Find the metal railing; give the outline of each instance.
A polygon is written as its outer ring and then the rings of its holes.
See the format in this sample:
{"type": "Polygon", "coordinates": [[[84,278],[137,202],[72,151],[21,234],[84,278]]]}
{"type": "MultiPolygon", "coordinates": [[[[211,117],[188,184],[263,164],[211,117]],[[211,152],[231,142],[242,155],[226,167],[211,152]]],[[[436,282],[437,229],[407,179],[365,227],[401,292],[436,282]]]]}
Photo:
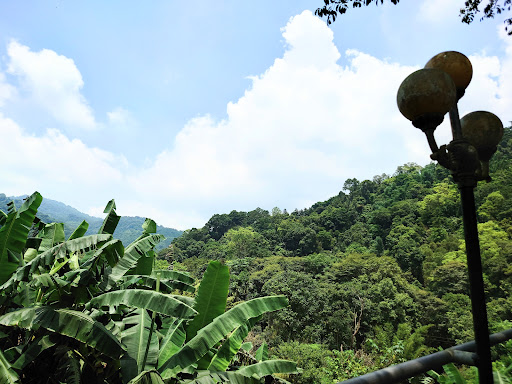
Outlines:
{"type": "MultiPolygon", "coordinates": [[[[380,370],[357,377],[338,383],[339,384],[387,384],[396,383],[402,380],[413,377],[433,369],[437,369],[448,363],[457,363],[469,365],[477,365],[476,345],[475,341],[464,343],[441,351],[412,360],[385,368],[380,370]]],[[[512,339],[512,328],[504,331],[490,335],[489,340],[491,346],[505,342],[512,339]]]]}

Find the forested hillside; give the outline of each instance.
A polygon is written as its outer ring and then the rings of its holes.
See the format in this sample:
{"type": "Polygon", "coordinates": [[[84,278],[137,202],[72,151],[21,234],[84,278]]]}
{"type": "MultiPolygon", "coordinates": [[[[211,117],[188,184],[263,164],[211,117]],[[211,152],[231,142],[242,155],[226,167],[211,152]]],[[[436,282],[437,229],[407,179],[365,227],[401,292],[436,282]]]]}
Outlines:
{"type": "MultiPolygon", "coordinates": [[[[86,234],[93,234],[97,233],[103,221],[103,219],[85,214],[72,207],[55,200],[45,198],[39,207],[38,216],[44,223],[53,223],[51,222],[64,223],[65,236],[68,237],[75,228],[84,220],[90,225],[86,234]]],[[[114,234],[115,238],[119,239],[126,245],[131,243],[139,236],[141,226],[146,218],[122,216],[114,234]]],[[[157,226],[158,233],[163,235],[167,238],[157,246],[157,249],[161,249],[170,245],[171,241],[183,232],[177,230],[161,226],[157,226]]],[[[4,194],[0,192],[0,210],[7,212],[7,205],[9,201],[14,201],[17,207],[21,206],[23,199],[28,196],[8,197],[4,194]]]]}
{"type": "MultiPolygon", "coordinates": [[[[261,328],[252,334],[256,348],[262,337],[270,344],[270,353],[278,357],[296,360],[305,369],[303,375],[288,378],[295,382],[308,383],[340,380],[472,339],[472,328],[459,193],[447,170],[432,163],[424,167],[413,164],[401,165],[393,175],[381,175],[369,180],[348,179],[337,196],[306,209],[289,213],[276,208],[269,212],[263,209],[214,215],[202,228],[188,230],[161,253],[176,269],[187,270],[197,277],[202,275],[209,260],[220,259],[231,268],[230,299],[231,304],[265,295],[285,294],[291,306],[269,316],[261,328]]],[[[492,183],[481,182],[476,190],[480,238],[491,332],[512,327],[512,129],[508,128],[491,165],[492,183]]],[[[500,347],[501,364],[511,363],[506,350],[512,351],[510,342],[508,348],[500,347]]]]}

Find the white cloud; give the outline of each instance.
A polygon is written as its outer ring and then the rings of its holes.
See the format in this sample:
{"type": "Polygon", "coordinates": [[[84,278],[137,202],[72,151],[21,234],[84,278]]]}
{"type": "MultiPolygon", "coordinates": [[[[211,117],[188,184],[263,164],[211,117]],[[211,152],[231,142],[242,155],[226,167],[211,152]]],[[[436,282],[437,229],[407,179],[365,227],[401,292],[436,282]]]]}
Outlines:
{"type": "MultiPolygon", "coordinates": [[[[126,172],[127,163],[125,159],[113,155],[107,151],[88,147],[81,141],[76,139],[70,139],[55,129],[50,129],[41,137],[34,136],[27,133],[13,121],[0,114],[0,137],[2,137],[2,149],[0,153],[0,173],[2,177],[2,192],[8,195],[15,195],[28,194],[38,190],[46,197],[59,200],[78,208],[85,208],[92,201],[99,200],[99,204],[108,202],[114,190],[123,184],[123,173],[126,172]]],[[[122,188],[117,191],[122,192],[122,188]]]]}
{"type": "MultiPolygon", "coordinates": [[[[150,168],[141,170],[131,181],[132,186],[149,201],[158,204],[180,206],[192,213],[200,212],[207,217],[213,213],[238,209],[248,210],[259,206],[269,209],[276,205],[290,209],[303,207],[304,202],[325,199],[339,192],[345,179],[352,177],[367,178],[383,172],[391,172],[406,160],[428,162],[427,148],[419,155],[413,143],[422,138],[421,133],[400,117],[396,104],[396,91],[402,79],[414,69],[383,61],[354,50],[345,52],[346,66],[337,65],[340,54],[332,41],[332,32],[323,22],[307,11],[290,20],[283,33],[288,49],[264,74],[252,78],[253,84],[237,102],[227,104],[227,119],[217,122],[208,116],[192,119],[176,138],[173,149],[161,153],[150,168]]],[[[177,206],[173,212],[182,212],[177,206]]]]}
{"type": "MultiPolygon", "coordinates": [[[[194,217],[202,217],[203,223],[211,214],[238,209],[249,210],[258,206],[269,209],[276,205],[286,209],[301,208],[308,202],[322,200],[338,193],[347,178],[355,177],[362,180],[384,172],[391,173],[400,165],[410,161],[425,165],[430,161],[428,146],[423,134],[400,114],[396,105],[396,92],[403,79],[416,69],[381,60],[356,50],[346,51],[341,64],[336,64],[341,56],[333,43],[331,30],[309,12],[293,17],[283,30],[287,51],[263,75],[252,77],[253,85],[238,101],[228,104],[226,120],[218,121],[206,116],[191,120],[175,139],[174,148],[161,153],[151,167],[142,170],[130,181],[148,210],[151,205],[168,206],[174,217],[165,217],[166,211],[155,212],[163,222],[190,215],[195,216],[174,225],[183,228],[203,224],[194,217]]],[[[499,103],[512,88],[512,84],[498,57],[473,58],[476,73],[470,90],[462,103],[461,112],[477,103],[482,106],[499,103]],[[482,95],[489,95],[488,100],[482,103],[482,95]]],[[[441,145],[450,141],[450,130],[445,121],[436,134],[441,145]]]]}
{"type": "MultiPolygon", "coordinates": [[[[380,59],[356,50],[346,50],[342,56],[332,41],[332,31],[308,11],[292,18],[283,31],[287,50],[262,75],[252,77],[252,85],[238,101],[227,104],[227,118],[219,120],[207,115],[191,119],[177,135],[172,146],[158,154],[150,163],[135,170],[122,158],[69,138],[57,130],[50,130],[41,137],[30,136],[9,119],[0,117],[0,137],[8,137],[5,151],[0,152],[0,172],[6,185],[17,186],[3,193],[13,194],[28,193],[35,189],[52,191],[51,196],[90,213],[101,214],[105,203],[112,198],[116,199],[119,214],[151,217],[161,224],[181,229],[202,225],[212,214],[260,207],[270,209],[275,206],[289,209],[300,208],[338,194],[347,178],[365,179],[384,172],[390,173],[406,162],[429,163],[429,151],[424,135],[400,114],[396,105],[396,92],[403,79],[416,69],[380,59]]],[[[496,113],[506,123],[510,118],[512,75],[507,69],[512,67],[512,40],[508,39],[505,58],[471,55],[475,72],[474,79],[460,105],[462,115],[475,109],[487,109],[496,113]]],[[[107,114],[110,126],[129,124],[133,117],[125,109],[118,108],[107,114]]],[[[440,144],[449,142],[450,130],[445,121],[436,134],[440,144]]]]}
{"type": "Polygon", "coordinates": [[[33,52],[28,47],[11,40],[8,46],[8,51],[9,60],[7,72],[18,77],[21,84],[21,89],[25,92],[27,97],[39,106],[43,108],[57,121],[71,128],[94,129],[96,125],[92,110],[81,93],[81,89],[84,84],[82,77],[73,60],[48,49],[44,49],[39,52],[33,52]]]}
{"type": "Polygon", "coordinates": [[[0,73],[0,107],[3,107],[6,101],[11,99],[17,94],[16,89],[16,88],[6,82],[5,74],[1,72],[0,73]]]}

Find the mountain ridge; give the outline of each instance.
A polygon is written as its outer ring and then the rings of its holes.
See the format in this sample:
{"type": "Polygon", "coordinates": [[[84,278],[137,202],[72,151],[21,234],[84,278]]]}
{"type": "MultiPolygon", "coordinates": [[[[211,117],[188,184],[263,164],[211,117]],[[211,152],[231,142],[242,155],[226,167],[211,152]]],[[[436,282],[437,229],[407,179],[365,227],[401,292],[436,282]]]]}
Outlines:
{"type": "MultiPolygon", "coordinates": [[[[65,234],[67,238],[79,224],[84,220],[89,224],[87,235],[98,233],[104,219],[98,217],[92,216],[82,212],[71,206],[59,201],[46,198],[43,195],[43,200],[38,210],[37,216],[45,223],[58,222],[64,223],[65,234]]],[[[121,216],[120,220],[113,236],[121,240],[125,246],[129,244],[137,238],[142,233],[142,228],[145,218],[137,216],[121,216]]],[[[172,228],[157,225],[157,233],[164,235],[167,238],[157,246],[158,250],[168,247],[173,239],[181,235],[182,231],[172,228]]],[[[28,195],[16,196],[7,196],[3,193],[0,193],[0,210],[7,211],[7,203],[13,200],[18,209],[24,200],[28,195]]]]}

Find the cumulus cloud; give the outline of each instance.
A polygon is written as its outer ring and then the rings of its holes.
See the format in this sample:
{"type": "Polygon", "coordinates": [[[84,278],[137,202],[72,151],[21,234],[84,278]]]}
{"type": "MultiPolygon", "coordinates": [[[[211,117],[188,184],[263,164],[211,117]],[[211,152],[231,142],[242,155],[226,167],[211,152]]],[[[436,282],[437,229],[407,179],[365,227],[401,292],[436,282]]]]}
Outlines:
{"type": "Polygon", "coordinates": [[[415,68],[379,60],[369,55],[353,50],[345,52],[344,63],[338,64],[341,55],[333,42],[332,32],[323,22],[307,11],[290,20],[283,32],[287,48],[282,58],[278,58],[266,72],[252,78],[252,86],[238,101],[228,104],[226,120],[217,121],[208,116],[192,119],[177,136],[173,148],[160,154],[152,166],[142,170],[130,180],[133,187],[141,193],[149,193],[151,201],[181,202],[192,213],[203,212],[208,214],[235,209],[252,209],[258,206],[269,209],[276,205],[290,209],[303,207],[308,203],[324,199],[338,193],[346,179],[350,177],[370,178],[376,174],[393,171],[403,161],[429,161],[426,149],[419,154],[414,143],[421,137],[398,113],[395,98],[397,88],[403,78],[415,68]]]}
{"type": "MultiPolygon", "coordinates": [[[[282,31],[287,50],[265,73],[252,77],[252,86],[238,101],[227,104],[227,119],[218,121],[209,116],[192,119],[177,136],[173,148],[161,153],[149,168],[143,169],[130,179],[131,185],[140,195],[147,194],[149,200],[158,204],[173,206],[172,212],[181,217],[186,226],[197,225],[196,217],[208,218],[211,214],[236,209],[250,210],[258,206],[268,209],[276,205],[286,209],[300,208],[338,193],[347,177],[370,178],[383,172],[392,173],[398,165],[413,161],[423,165],[430,161],[428,146],[422,132],[411,125],[399,112],[396,105],[396,91],[405,77],[420,67],[408,67],[376,58],[356,50],[348,50],[341,55],[333,42],[332,31],[307,11],[291,19],[282,31]],[[185,212],[192,216],[188,221],[185,212]]],[[[479,109],[498,103],[511,105],[506,95],[512,85],[498,58],[474,56],[475,77],[461,108],[462,112],[479,104],[479,109]],[[482,94],[488,99],[482,104],[482,94]]],[[[450,130],[445,121],[436,134],[441,144],[450,141],[450,130]]],[[[161,220],[172,220],[160,212],[161,220]]]]}
{"type": "MultiPolygon", "coordinates": [[[[69,138],[58,130],[48,130],[43,137],[33,137],[7,118],[0,117],[0,137],[8,137],[5,151],[0,152],[0,172],[8,185],[17,185],[17,193],[26,193],[34,189],[63,190],[60,196],[52,196],[80,208],[85,205],[74,205],[69,195],[80,196],[89,203],[85,211],[101,215],[104,204],[114,196],[120,215],[150,216],[160,224],[182,229],[203,225],[212,214],[260,207],[268,210],[275,206],[288,209],[303,208],[337,194],[346,179],[355,177],[362,180],[384,173],[393,173],[397,166],[410,162],[429,163],[429,151],[424,135],[400,114],[396,105],[396,92],[404,78],[419,67],[406,66],[377,58],[357,50],[346,50],[341,54],[334,44],[332,31],[323,22],[307,11],[292,18],[282,31],[285,42],[285,52],[264,73],[252,77],[252,85],[238,100],[227,104],[227,118],[220,120],[208,115],[193,118],[182,129],[168,148],[160,153],[146,165],[134,169],[122,158],[69,138]]],[[[508,39],[505,58],[489,57],[483,54],[471,56],[475,72],[474,79],[460,105],[462,115],[475,109],[487,109],[494,112],[506,122],[510,119],[511,91],[512,40],[508,39]]],[[[128,111],[118,108],[108,114],[109,124],[124,125],[132,119],[128,111]]],[[[450,130],[446,122],[435,132],[440,144],[449,142],[450,130]]]]}
{"type": "Polygon", "coordinates": [[[0,114],[0,137],[2,137],[2,149],[0,153],[0,173],[2,177],[2,192],[8,195],[18,195],[31,193],[36,190],[40,191],[45,197],[57,199],[78,208],[83,208],[87,207],[88,202],[98,200],[102,203],[106,203],[115,189],[122,185],[123,175],[126,171],[127,161],[123,158],[115,156],[110,152],[86,146],[82,141],[69,138],[56,129],[49,129],[45,135],[37,137],[26,132],[12,120],[0,114]]]}
{"type": "Polygon", "coordinates": [[[71,128],[93,129],[97,126],[92,110],[81,93],[84,83],[82,77],[73,60],[48,49],[44,49],[38,52],[32,52],[30,48],[15,41],[10,41],[7,51],[9,60],[7,71],[10,75],[15,75],[20,81],[21,88],[29,99],[44,109],[57,121],[71,128]]]}

